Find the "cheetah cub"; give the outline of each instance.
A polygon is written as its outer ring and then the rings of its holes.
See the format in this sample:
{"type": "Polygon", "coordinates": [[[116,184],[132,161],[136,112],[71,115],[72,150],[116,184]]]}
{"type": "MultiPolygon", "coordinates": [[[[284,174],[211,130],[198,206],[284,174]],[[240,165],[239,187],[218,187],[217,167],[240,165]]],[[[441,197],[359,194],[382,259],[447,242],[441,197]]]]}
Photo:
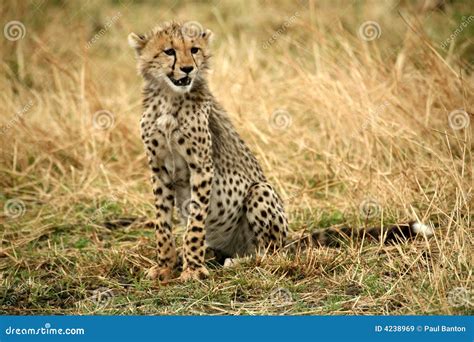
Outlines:
{"type": "Polygon", "coordinates": [[[254,254],[256,250],[282,246],[287,238],[288,225],[282,201],[274,189],[267,181],[257,160],[235,129],[225,111],[212,95],[206,80],[206,75],[209,68],[211,31],[203,29],[198,23],[182,24],[174,22],[162,25],[143,35],[131,33],[128,38],[130,46],[135,50],[139,72],[143,78],[143,112],[141,120],[141,137],[145,146],[152,175],[153,192],[155,196],[156,218],[154,224],[156,229],[158,264],[149,271],[149,276],[167,280],[178,260],[171,224],[173,207],[177,208],[186,223],[183,246],[183,269],[180,280],[200,279],[208,275],[204,259],[207,246],[227,257],[232,257],[254,254]]]}

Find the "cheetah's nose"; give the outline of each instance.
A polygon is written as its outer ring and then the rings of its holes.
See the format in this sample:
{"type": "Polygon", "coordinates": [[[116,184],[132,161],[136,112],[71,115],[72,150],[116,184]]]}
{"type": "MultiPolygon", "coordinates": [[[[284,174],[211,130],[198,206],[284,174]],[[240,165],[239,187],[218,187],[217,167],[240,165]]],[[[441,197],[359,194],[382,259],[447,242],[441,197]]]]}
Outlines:
{"type": "Polygon", "coordinates": [[[192,66],[187,66],[183,67],[180,67],[180,70],[186,73],[187,74],[188,74],[195,68],[192,66]]]}

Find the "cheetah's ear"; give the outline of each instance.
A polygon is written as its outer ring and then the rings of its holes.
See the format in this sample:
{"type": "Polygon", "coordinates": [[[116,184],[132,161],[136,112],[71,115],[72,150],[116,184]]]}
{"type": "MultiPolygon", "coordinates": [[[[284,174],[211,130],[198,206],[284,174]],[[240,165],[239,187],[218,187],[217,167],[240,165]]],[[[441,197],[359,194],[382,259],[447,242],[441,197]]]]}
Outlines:
{"type": "Polygon", "coordinates": [[[208,43],[212,43],[214,34],[213,33],[211,30],[207,29],[203,32],[201,33],[201,37],[207,41],[208,43]]]}
{"type": "Polygon", "coordinates": [[[141,55],[141,51],[145,46],[147,42],[147,40],[145,36],[143,35],[138,35],[134,33],[130,33],[128,36],[128,42],[130,46],[131,47],[136,50],[137,55],[141,55]]]}

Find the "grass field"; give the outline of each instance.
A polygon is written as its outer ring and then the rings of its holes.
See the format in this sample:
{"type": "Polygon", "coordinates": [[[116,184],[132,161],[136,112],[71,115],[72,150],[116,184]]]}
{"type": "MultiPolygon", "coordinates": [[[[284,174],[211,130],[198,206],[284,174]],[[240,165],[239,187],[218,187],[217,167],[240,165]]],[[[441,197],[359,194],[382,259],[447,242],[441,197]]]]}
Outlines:
{"type": "MultiPolygon", "coordinates": [[[[0,91],[0,313],[7,314],[329,314],[473,314],[473,214],[474,8],[472,1],[453,1],[437,8],[434,1],[195,1],[49,1],[6,1],[0,4],[3,34],[0,38],[1,64],[0,91]],[[215,33],[211,87],[286,202],[292,230],[303,232],[341,224],[363,227],[418,219],[437,227],[435,237],[393,246],[351,242],[338,249],[311,249],[295,255],[276,254],[250,259],[233,268],[213,267],[208,280],[164,285],[145,279],[146,270],[153,265],[156,255],[153,229],[138,225],[125,228],[106,228],[102,222],[119,217],[155,217],[146,156],[139,135],[141,81],[136,71],[133,51],[127,45],[128,32],[144,32],[160,22],[173,19],[198,21],[215,33]]],[[[178,225],[175,230],[179,242],[184,228],[178,225]]]]}

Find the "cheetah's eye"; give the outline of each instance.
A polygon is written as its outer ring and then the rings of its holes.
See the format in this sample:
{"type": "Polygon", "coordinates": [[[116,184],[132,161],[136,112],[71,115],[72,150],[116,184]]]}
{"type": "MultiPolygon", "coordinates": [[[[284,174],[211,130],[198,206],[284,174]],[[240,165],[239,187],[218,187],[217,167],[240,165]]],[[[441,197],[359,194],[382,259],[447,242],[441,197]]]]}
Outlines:
{"type": "Polygon", "coordinates": [[[191,53],[194,54],[196,54],[199,50],[200,49],[196,47],[192,47],[191,49],[191,53]]]}
{"type": "Polygon", "coordinates": [[[172,48],[164,50],[165,54],[169,55],[170,56],[175,55],[175,50],[172,48]]]}

